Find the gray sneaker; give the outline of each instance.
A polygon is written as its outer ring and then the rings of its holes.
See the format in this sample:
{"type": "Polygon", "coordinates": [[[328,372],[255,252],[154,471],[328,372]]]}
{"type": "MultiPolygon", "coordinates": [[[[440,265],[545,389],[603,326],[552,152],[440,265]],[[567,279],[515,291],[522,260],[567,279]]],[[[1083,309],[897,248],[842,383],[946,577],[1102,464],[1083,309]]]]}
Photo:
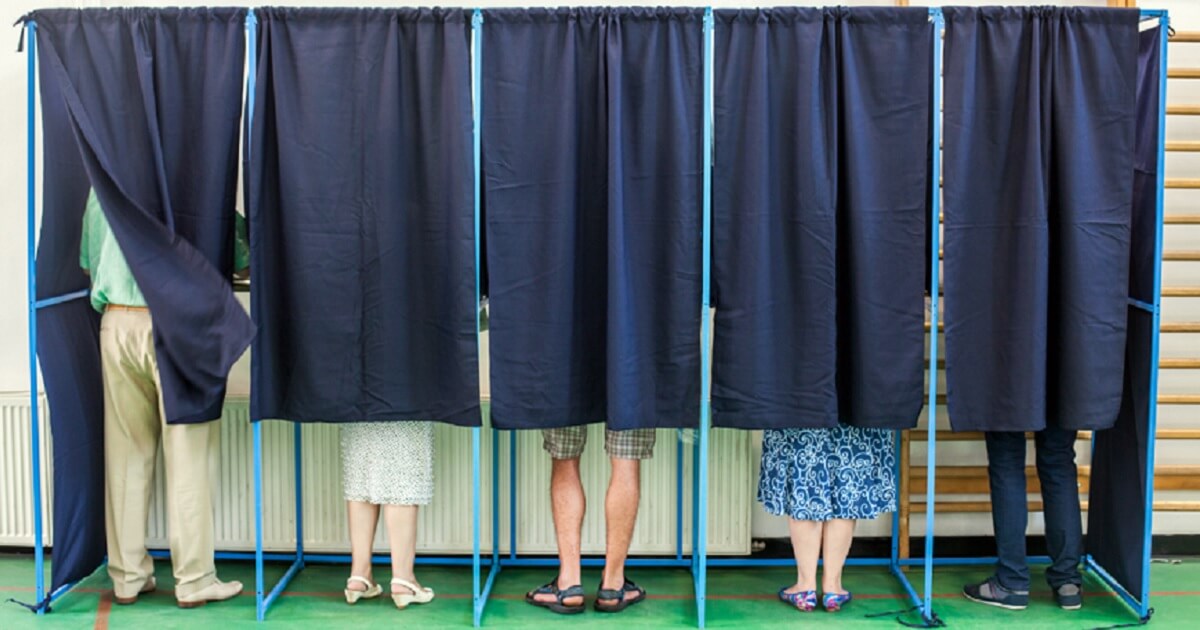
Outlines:
{"type": "Polygon", "coordinates": [[[1058,605],[1064,610],[1079,610],[1082,606],[1082,592],[1080,586],[1075,584],[1065,584],[1053,589],[1054,597],[1058,605]]]}
{"type": "Polygon", "coordinates": [[[1010,610],[1026,610],[1029,598],[1029,591],[1011,591],[1001,586],[994,576],[981,583],[966,585],[963,590],[964,596],[971,601],[1010,610]]]}

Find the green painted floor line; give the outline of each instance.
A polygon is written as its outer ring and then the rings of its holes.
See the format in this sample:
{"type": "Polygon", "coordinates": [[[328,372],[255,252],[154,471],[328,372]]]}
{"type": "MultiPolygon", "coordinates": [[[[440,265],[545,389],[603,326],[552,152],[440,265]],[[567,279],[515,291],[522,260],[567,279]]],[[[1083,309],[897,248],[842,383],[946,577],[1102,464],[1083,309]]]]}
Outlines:
{"type": "MultiPolygon", "coordinates": [[[[108,577],[100,570],[59,601],[53,612],[40,618],[13,604],[0,604],[1,630],[76,628],[150,628],[157,630],[201,628],[360,628],[391,624],[415,628],[470,628],[472,576],[468,568],[419,567],[420,580],[439,594],[432,604],[397,611],[386,596],[350,607],[340,598],[347,567],[318,565],[305,568],[269,613],[266,625],[255,622],[255,599],[252,594],[193,610],[179,610],[168,588],[144,597],[134,606],[111,606],[108,577]]],[[[858,597],[842,613],[800,613],[775,600],[774,592],[794,578],[794,571],[785,568],[709,570],[708,628],[761,628],[798,624],[817,627],[898,629],[895,619],[908,602],[897,580],[881,568],[848,568],[844,581],[858,597]],[[891,612],[878,619],[865,616],[891,612]]],[[[555,629],[566,630],[601,628],[695,628],[696,616],[690,572],[678,569],[630,569],[630,577],[649,590],[651,599],[615,616],[591,612],[566,618],[523,603],[523,592],[550,579],[554,569],[507,569],[501,570],[484,614],[484,628],[555,629]]],[[[1090,574],[1085,581],[1085,608],[1075,613],[1056,609],[1036,567],[1034,595],[1027,611],[1002,611],[970,603],[957,594],[963,583],[984,578],[989,570],[979,567],[939,567],[934,580],[936,612],[952,628],[1006,628],[1020,624],[1020,630],[1095,628],[1135,622],[1134,615],[1090,574]]],[[[1149,628],[1200,628],[1200,558],[1175,565],[1152,566],[1155,615],[1149,628]]],[[[32,599],[32,558],[0,556],[0,599],[32,599]]],[[[237,579],[253,585],[253,564],[232,562],[219,564],[221,579],[237,579]]],[[[599,579],[598,570],[584,571],[583,583],[590,603],[599,579]]],[[[283,574],[287,566],[271,564],[265,577],[268,588],[283,574]]],[[[169,564],[155,563],[159,584],[171,584],[169,564]]],[[[391,572],[379,566],[374,577],[386,582],[391,572]]],[[[903,617],[915,623],[912,614],[903,617]]]]}

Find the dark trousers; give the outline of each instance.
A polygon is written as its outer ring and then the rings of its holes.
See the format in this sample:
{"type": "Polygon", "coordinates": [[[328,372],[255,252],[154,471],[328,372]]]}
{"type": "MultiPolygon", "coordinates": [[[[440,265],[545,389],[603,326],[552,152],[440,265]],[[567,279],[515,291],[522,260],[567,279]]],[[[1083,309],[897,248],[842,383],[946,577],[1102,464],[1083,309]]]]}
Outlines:
{"type": "MultiPolygon", "coordinates": [[[[1075,456],[1076,431],[1048,428],[1035,434],[1036,450],[1036,464],[1043,499],[1046,541],[1052,564],[1047,568],[1046,577],[1052,589],[1067,584],[1081,584],[1080,563],[1083,545],[1081,515],[1075,456]]],[[[1025,471],[1026,439],[1022,432],[986,432],[986,441],[993,520],[998,556],[996,576],[1001,586],[1009,590],[1029,591],[1030,575],[1026,560],[1027,496],[1025,471]]]]}

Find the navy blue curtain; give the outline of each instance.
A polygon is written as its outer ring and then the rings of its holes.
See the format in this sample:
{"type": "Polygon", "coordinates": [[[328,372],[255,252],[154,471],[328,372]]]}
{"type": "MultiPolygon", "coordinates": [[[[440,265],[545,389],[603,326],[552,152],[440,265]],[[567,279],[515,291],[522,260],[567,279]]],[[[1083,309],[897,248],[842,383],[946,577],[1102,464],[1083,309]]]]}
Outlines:
{"type": "Polygon", "coordinates": [[[155,318],[155,341],[167,422],[180,423],[209,421],[220,417],[228,370],[249,344],[255,329],[231,290],[228,271],[232,264],[238,123],[240,116],[244,9],[108,9],[39,11],[30,15],[38,24],[41,71],[58,83],[88,178],[155,318]]]}
{"type": "Polygon", "coordinates": [[[528,429],[606,422],[610,429],[696,426],[699,410],[699,364],[702,83],[702,9],[578,9],[486,10],[483,56],[483,129],[491,370],[492,418],[498,428],[528,429]]]}
{"type": "Polygon", "coordinates": [[[247,172],[252,266],[252,313],[262,329],[252,352],[252,417],[328,422],[428,420],[471,426],[480,423],[475,321],[474,220],[470,54],[466,16],[459,10],[397,9],[265,9],[259,12],[259,62],[247,172]]]}
{"type": "MultiPolygon", "coordinates": [[[[55,533],[51,589],[87,577],[102,563],[106,554],[104,496],[104,407],[98,331],[100,316],[85,298],[40,309],[37,313],[38,353],[50,415],[54,468],[52,517],[55,533]]],[[[38,300],[57,297],[89,288],[89,280],[79,265],[82,221],[89,185],[64,100],[54,75],[43,72],[39,82],[42,114],[43,179],[42,216],[36,263],[38,300]]]]}
{"type": "MultiPolygon", "coordinates": [[[[1149,379],[1158,366],[1153,365],[1152,347],[1154,331],[1152,313],[1130,306],[1128,312],[1128,332],[1125,359],[1124,389],[1116,424],[1111,429],[1097,432],[1094,439],[1089,499],[1087,550],[1130,593],[1140,597],[1144,587],[1143,577],[1145,545],[1144,530],[1147,511],[1151,509],[1146,492],[1149,445],[1149,411],[1156,403],[1151,396],[1149,379]]],[[[1135,144],[1130,296],[1150,305],[1154,303],[1153,284],[1156,261],[1155,246],[1157,228],[1156,197],[1159,112],[1160,27],[1141,32],[1138,62],[1136,140],[1135,144]]]]}
{"type": "Polygon", "coordinates": [[[715,58],[714,271],[715,316],[713,379],[713,419],[716,426],[748,428],[827,427],[842,422],[864,427],[903,428],[914,426],[923,403],[925,258],[933,31],[926,8],[817,9],[717,10],[715,58]]]}
{"type": "Polygon", "coordinates": [[[946,372],[949,413],[954,430],[1027,431],[1053,426],[1069,429],[1103,429],[1113,425],[1121,405],[1128,297],[1139,13],[1136,9],[954,7],[946,9],[944,201],[946,372]]]}
{"type": "MultiPolygon", "coordinates": [[[[156,344],[166,412],[170,422],[198,422],[219,418],[228,369],[248,344],[254,328],[229,288],[236,172],[236,155],[243,55],[243,10],[39,10],[25,17],[37,22],[44,135],[43,215],[37,263],[39,299],[86,289],[89,282],[78,266],[82,216],[89,186],[95,187],[107,217],[155,316],[156,344]]],[[[98,336],[99,316],[83,298],[43,309],[38,314],[39,355],[50,409],[55,465],[54,535],[53,588],[89,575],[104,559],[103,399],[98,336]]]]}

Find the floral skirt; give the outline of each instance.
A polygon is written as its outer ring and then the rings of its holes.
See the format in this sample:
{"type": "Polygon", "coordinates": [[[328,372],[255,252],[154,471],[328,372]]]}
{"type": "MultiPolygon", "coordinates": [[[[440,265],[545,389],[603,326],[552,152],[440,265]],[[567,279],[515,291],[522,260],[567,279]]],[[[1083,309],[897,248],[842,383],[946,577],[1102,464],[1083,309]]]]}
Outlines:
{"type": "Polygon", "coordinates": [[[896,509],[896,431],[840,425],[834,428],[764,430],[758,498],[767,512],[800,520],[824,521],[834,519],[871,519],[896,509]]]}

